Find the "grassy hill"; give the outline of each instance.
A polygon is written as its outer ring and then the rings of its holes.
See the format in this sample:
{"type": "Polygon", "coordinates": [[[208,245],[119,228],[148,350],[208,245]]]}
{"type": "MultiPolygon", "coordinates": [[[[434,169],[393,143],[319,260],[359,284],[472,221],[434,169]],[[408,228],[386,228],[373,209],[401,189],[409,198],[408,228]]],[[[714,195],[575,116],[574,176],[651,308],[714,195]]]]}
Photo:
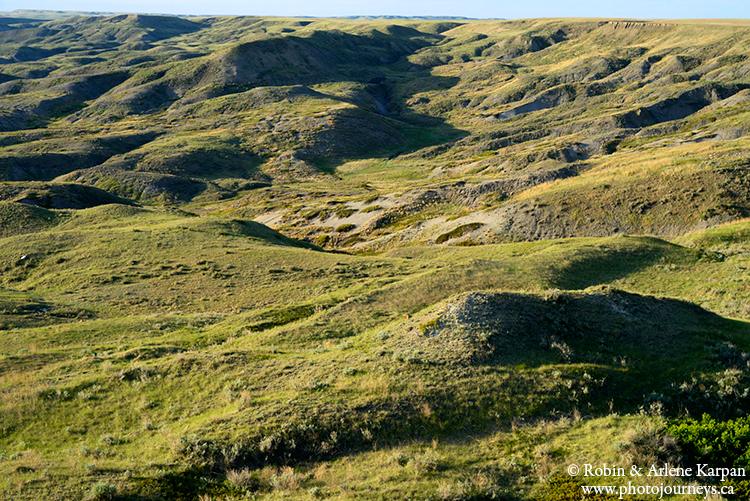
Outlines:
{"type": "MultiPolygon", "coordinates": [[[[747,413],[750,340],[750,201],[748,21],[357,19],[59,15],[51,20],[35,15],[0,18],[0,468],[2,499],[231,500],[243,499],[546,500],[580,499],[582,482],[566,473],[569,464],[685,464],[724,449],[699,446],[691,427],[737,426],[736,443],[750,445],[740,428],[747,413]],[[689,421],[706,413],[720,423],[689,421]]],[[[718,479],[671,479],[666,484],[717,483],[718,479]]],[[[747,483],[734,482],[739,500],[750,490],[747,483]]],[[[621,482],[598,476],[590,484],[621,482]]]]}

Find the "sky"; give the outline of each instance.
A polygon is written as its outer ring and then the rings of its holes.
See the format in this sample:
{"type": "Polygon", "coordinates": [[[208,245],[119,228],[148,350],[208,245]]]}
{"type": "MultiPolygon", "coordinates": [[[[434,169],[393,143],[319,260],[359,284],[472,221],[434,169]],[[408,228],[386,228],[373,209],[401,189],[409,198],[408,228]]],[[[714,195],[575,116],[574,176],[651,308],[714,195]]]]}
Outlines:
{"type": "Polygon", "coordinates": [[[750,0],[694,0],[676,1],[620,0],[616,1],[596,0],[569,1],[561,0],[385,0],[272,0],[150,0],[0,0],[0,11],[22,9],[155,13],[191,15],[253,15],[276,16],[312,16],[319,17],[361,15],[442,16],[460,16],[476,18],[503,18],[508,19],[550,17],[601,17],[653,19],[724,18],[750,18],[750,0]]]}

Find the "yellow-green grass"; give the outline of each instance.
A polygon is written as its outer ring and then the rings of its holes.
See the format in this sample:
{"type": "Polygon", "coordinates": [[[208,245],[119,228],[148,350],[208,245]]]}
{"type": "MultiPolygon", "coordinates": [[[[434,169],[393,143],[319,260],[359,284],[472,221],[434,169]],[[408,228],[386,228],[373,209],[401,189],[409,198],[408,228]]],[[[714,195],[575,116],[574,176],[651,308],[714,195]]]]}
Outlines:
{"type": "MultiPolygon", "coordinates": [[[[606,437],[590,426],[573,426],[564,446],[556,446],[557,432],[535,439],[515,438],[506,431],[514,419],[536,419],[555,409],[567,416],[577,406],[583,414],[602,415],[611,405],[630,411],[643,397],[627,392],[636,380],[662,382],[663,368],[584,363],[557,363],[529,352],[526,362],[515,366],[440,367],[418,362],[419,354],[396,352],[404,315],[420,317],[460,292],[480,290],[543,291],[553,288],[578,289],[613,283],[638,293],[670,283],[673,275],[654,274],[663,267],[675,266],[698,279],[709,253],[649,238],[574,239],[465,248],[409,247],[374,256],[350,256],[297,248],[264,228],[210,217],[197,218],[179,212],[104,206],[79,212],[51,230],[4,239],[4,259],[41,247],[55,253],[30,255],[40,264],[10,273],[2,301],[21,306],[43,301],[52,308],[24,328],[22,313],[8,316],[21,327],[6,329],[0,345],[3,401],[2,470],[12,479],[3,492],[19,499],[86,491],[99,480],[118,485],[122,494],[146,491],[168,471],[183,471],[182,437],[248,445],[287,423],[314,422],[323,429],[338,421],[342,449],[328,460],[294,466],[301,478],[271,481],[282,461],[256,473],[267,477],[264,498],[307,496],[316,485],[337,498],[407,498],[410,493],[448,491],[469,480],[510,487],[517,495],[545,488],[535,469],[543,454],[533,445],[543,443],[566,452],[545,460],[550,474],[606,437]],[[122,264],[156,276],[101,282],[100,278],[127,255],[122,264]],[[198,276],[179,274],[187,266],[199,270],[204,259],[219,265],[198,276]],[[127,304],[130,298],[146,297],[163,304],[127,304]],[[63,307],[80,309],[69,317],[54,317],[63,307]],[[597,381],[586,396],[580,393],[589,376],[597,381]],[[220,294],[227,282],[235,283],[233,295],[220,294]],[[495,471],[493,480],[481,480],[485,467],[495,471]],[[488,445],[472,446],[471,435],[488,445]],[[155,264],[171,262],[165,270],[155,264]]],[[[704,347],[726,339],[748,348],[747,324],[724,322],[719,328],[685,325],[685,341],[704,347]]],[[[704,351],[698,351],[670,373],[678,384],[699,370],[712,373],[704,351]]],[[[737,228],[724,228],[692,238],[743,240],[737,228]]],[[[622,431],[634,418],[627,418],[610,426],[622,431]]],[[[705,265],[733,266],[726,260],[705,265]]],[[[602,458],[618,457],[603,449],[602,458]]]]}

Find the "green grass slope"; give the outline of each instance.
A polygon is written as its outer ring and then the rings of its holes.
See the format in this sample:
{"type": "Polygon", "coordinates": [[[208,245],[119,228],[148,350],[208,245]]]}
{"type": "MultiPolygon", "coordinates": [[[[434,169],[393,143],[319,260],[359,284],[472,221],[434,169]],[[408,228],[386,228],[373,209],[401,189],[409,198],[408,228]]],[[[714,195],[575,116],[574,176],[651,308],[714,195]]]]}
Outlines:
{"type": "MultiPolygon", "coordinates": [[[[159,491],[172,499],[194,499],[201,493],[223,499],[248,493],[262,498],[307,498],[313,490],[334,498],[395,499],[436,496],[441,492],[498,492],[524,499],[548,488],[548,477],[521,481],[543,459],[509,428],[521,419],[533,424],[544,416],[605,416],[613,412],[626,413],[658,403],[663,412],[745,412],[748,403],[740,390],[725,392],[747,378],[743,352],[750,348],[748,323],[722,317],[686,302],[643,295],[643,291],[707,277],[707,272],[730,275],[746,258],[747,239],[741,224],[690,236],[684,247],[651,238],[578,239],[469,247],[407,247],[376,256],[335,254],[307,248],[253,222],[120,205],[57,213],[62,222],[34,233],[5,237],[1,247],[3,407],[2,470],[12,479],[3,492],[13,499],[93,494],[96,483],[108,483],[125,499],[156,499],[159,491]],[[522,462],[510,469],[464,442],[470,435],[504,450],[525,451],[522,462]],[[345,473],[348,463],[390,475],[374,486],[368,478],[345,473]],[[720,257],[714,247],[731,244],[736,252],[720,257]]],[[[550,441],[603,440],[598,431],[564,419],[556,425],[531,425],[523,431],[550,441]]],[[[606,429],[618,437],[639,423],[637,418],[608,418],[606,429]]],[[[547,461],[552,475],[564,459],[547,461]]],[[[603,458],[619,457],[620,452],[602,450],[603,458]]],[[[696,301],[688,287],[682,297],[696,301]]]]}

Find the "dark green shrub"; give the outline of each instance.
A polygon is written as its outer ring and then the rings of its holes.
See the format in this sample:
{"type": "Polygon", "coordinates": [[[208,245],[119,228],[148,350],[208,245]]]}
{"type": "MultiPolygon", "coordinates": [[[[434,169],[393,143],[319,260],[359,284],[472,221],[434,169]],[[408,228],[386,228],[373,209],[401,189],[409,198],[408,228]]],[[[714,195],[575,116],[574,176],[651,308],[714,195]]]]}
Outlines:
{"type": "MultiPolygon", "coordinates": [[[[713,468],[750,468],[750,417],[742,417],[734,420],[720,421],[713,418],[708,415],[703,415],[700,421],[696,420],[690,420],[676,421],[669,424],[667,429],[677,440],[682,450],[685,463],[689,465],[706,464],[713,468]]],[[[734,495],[739,499],[750,499],[750,481],[736,478],[729,478],[726,482],[734,487],[734,495]]]]}
{"type": "Polygon", "coordinates": [[[683,455],[687,458],[689,463],[699,462],[708,464],[712,467],[739,467],[750,468],[750,416],[726,421],[718,421],[708,415],[703,415],[700,421],[696,420],[685,420],[670,423],[667,428],[669,433],[676,438],[681,448],[683,455]]]}

